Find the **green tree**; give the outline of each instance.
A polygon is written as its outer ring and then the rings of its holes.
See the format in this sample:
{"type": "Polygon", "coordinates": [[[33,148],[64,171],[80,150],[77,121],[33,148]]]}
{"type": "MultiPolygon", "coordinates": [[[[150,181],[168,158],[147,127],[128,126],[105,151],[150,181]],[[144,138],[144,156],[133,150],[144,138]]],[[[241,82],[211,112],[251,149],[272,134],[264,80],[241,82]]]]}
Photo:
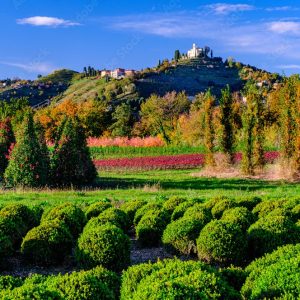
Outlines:
{"type": "Polygon", "coordinates": [[[6,118],[6,119],[0,122],[0,174],[1,178],[3,176],[8,164],[8,159],[12,145],[15,143],[15,137],[12,128],[10,120],[10,118],[6,118]]]}
{"type": "Polygon", "coordinates": [[[234,149],[235,138],[234,135],[234,118],[233,103],[233,99],[232,94],[231,94],[229,85],[227,85],[227,87],[223,90],[222,91],[222,96],[220,99],[220,112],[221,134],[221,148],[222,152],[229,156],[229,161],[233,163],[234,149]]]}
{"type": "Polygon", "coordinates": [[[179,50],[175,50],[174,56],[174,60],[177,61],[181,58],[181,55],[179,50]]]}
{"type": "Polygon", "coordinates": [[[86,142],[86,136],[84,130],[77,120],[78,119],[66,118],[62,124],[58,129],[58,133],[51,159],[51,175],[52,183],[57,186],[69,186],[73,185],[78,186],[92,183],[97,174],[95,167],[91,159],[89,149],[86,142]]]}
{"type": "Polygon", "coordinates": [[[115,110],[112,115],[113,123],[110,128],[112,131],[112,135],[113,137],[122,136],[129,136],[131,135],[131,131],[133,124],[133,118],[132,111],[130,105],[129,105],[125,103],[120,104],[122,105],[117,106],[115,110]]]}
{"type": "Polygon", "coordinates": [[[48,176],[48,154],[42,148],[37,135],[32,113],[30,112],[25,117],[21,127],[17,134],[16,143],[11,153],[9,163],[4,175],[6,183],[11,186],[34,187],[40,187],[47,184],[48,176]]]}

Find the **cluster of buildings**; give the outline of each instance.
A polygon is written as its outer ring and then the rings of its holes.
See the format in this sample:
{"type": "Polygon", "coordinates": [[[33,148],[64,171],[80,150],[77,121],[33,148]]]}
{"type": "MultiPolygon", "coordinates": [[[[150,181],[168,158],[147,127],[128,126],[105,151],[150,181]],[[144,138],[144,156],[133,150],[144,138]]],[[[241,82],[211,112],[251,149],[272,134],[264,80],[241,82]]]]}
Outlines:
{"type": "Polygon", "coordinates": [[[213,58],[213,51],[210,49],[211,48],[206,46],[202,48],[197,46],[194,42],[192,49],[189,50],[187,54],[187,58],[192,59],[201,57],[204,58],[209,57],[213,58]]]}
{"type": "Polygon", "coordinates": [[[130,77],[134,76],[137,72],[134,70],[127,70],[120,68],[118,68],[114,70],[102,70],[101,73],[101,77],[107,77],[117,79],[121,79],[125,77],[130,77]]]}

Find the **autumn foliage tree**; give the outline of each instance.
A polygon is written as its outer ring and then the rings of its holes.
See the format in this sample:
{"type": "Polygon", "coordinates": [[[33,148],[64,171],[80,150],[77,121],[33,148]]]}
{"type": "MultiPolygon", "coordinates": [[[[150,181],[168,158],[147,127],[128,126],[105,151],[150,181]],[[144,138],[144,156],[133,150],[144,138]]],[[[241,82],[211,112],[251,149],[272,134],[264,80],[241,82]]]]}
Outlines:
{"type": "Polygon", "coordinates": [[[83,128],[80,124],[77,118],[66,118],[58,129],[58,133],[51,159],[51,175],[52,183],[57,186],[69,186],[73,185],[78,186],[92,183],[96,176],[97,175],[95,167],[91,159],[89,149],[87,146],[85,132],[83,128]]]}
{"type": "Polygon", "coordinates": [[[16,138],[16,143],[11,153],[9,163],[4,175],[6,183],[11,186],[34,187],[39,187],[47,185],[49,167],[47,163],[48,161],[47,154],[42,148],[37,135],[32,113],[30,112],[25,116],[16,138]]]}

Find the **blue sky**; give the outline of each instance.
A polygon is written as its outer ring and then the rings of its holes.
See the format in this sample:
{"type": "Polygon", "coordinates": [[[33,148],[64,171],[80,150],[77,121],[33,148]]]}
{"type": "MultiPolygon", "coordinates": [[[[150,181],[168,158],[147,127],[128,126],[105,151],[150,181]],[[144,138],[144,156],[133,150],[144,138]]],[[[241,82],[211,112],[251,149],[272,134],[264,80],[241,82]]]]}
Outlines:
{"type": "Polygon", "coordinates": [[[200,46],[208,45],[213,48],[215,55],[225,58],[230,56],[239,61],[275,72],[288,74],[300,72],[300,4],[295,1],[220,1],[148,0],[143,1],[139,0],[71,0],[1,0],[0,17],[1,34],[0,57],[0,78],[4,78],[17,76],[23,78],[34,78],[39,74],[47,74],[55,69],[68,68],[80,71],[86,66],[90,65],[98,69],[119,67],[138,69],[156,65],[159,59],[172,58],[175,48],[185,53],[195,41],[200,46]]]}

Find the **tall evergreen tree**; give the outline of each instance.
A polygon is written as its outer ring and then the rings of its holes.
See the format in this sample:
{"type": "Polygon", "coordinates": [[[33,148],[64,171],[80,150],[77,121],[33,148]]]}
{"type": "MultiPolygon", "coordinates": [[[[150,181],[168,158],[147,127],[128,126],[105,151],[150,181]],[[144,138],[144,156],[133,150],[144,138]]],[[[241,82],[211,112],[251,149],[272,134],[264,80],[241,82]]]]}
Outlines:
{"type": "Polygon", "coordinates": [[[6,167],[7,169],[8,163],[8,157],[10,153],[9,153],[12,146],[15,142],[15,137],[12,128],[10,118],[5,118],[5,120],[1,121],[0,124],[0,176],[3,177],[6,167]]]}
{"type": "Polygon", "coordinates": [[[34,187],[39,187],[47,185],[48,175],[47,153],[43,151],[36,133],[35,125],[33,120],[33,116],[30,111],[24,118],[22,125],[18,132],[15,145],[11,153],[9,163],[4,175],[6,183],[11,186],[34,187]]]}
{"type": "Polygon", "coordinates": [[[85,133],[83,127],[79,124],[78,119],[66,118],[58,130],[59,132],[51,159],[51,176],[53,184],[59,186],[69,186],[73,185],[77,186],[92,183],[96,176],[97,175],[95,167],[91,159],[89,149],[87,146],[85,133]]]}
{"type": "Polygon", "coordinates": [[[234,152],[234,141],[235,143],[234,134],[234,124],[233,99],[232,94],[231,94],[229,85],[227,85],[227,87],[223,90],[222,91],[222,96],[220,99],[220,112],[221,134],[221,148],[222,152],[229,156],[229,160],[232,164],[233,160],[234,152]]]}

